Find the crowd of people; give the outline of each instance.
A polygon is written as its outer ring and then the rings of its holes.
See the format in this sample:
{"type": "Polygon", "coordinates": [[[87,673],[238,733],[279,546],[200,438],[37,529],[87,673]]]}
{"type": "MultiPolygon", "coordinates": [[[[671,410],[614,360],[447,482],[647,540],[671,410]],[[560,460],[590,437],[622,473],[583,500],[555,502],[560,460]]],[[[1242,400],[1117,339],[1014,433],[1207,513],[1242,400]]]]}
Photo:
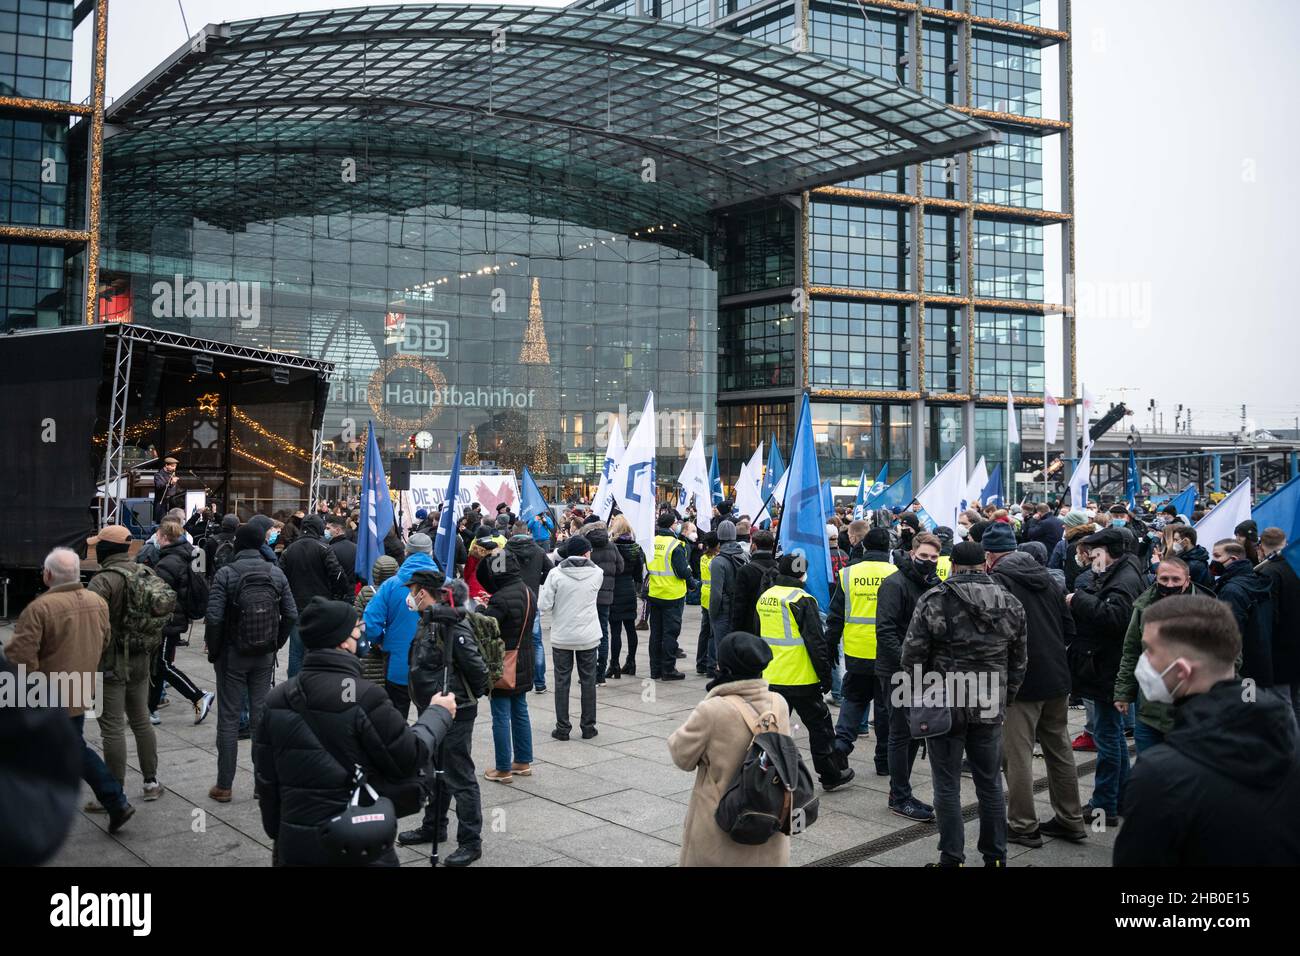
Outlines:
{"type": "MultiPolygon", "coordinates": [[[[806,555],[778,549],[780,515],[759,527],[725,501],[713,507],[708,533],[699,533],[695,511],[661,507],[652,546],[642,549],[617,508],[606,519],[577,504],[522,521],[503,503],[492,516],[472,505],[459,521],[454,568],[441,569],[431,556],[441,514],[418,511],[412,526],[391,531],[367,581],[356,576],[356,509],[319,503],[314,512],[250,517],[169,512],[137,553],[127,528],[108,524],[89,542],[98,569],[83,587],[79,555],[56,547],[44,563],[45,591],[26,608],[5,651],[9,668],[102,674],[102,757],[83,740],[84,708],[71,706],[48,729],[75,758],[60,770],[88,783],[113,834],[136,812],[126,793],[126,726],[135,738],[145,802],[163,796],[154,726],[166,718],[167,692],[186,699],[198,724],[216,709],[217,771],[209,798],[231,801],[240,739],[251,737],[256,797],[277,865],[340,863],[322,827],[365,782],[419,824],[394,834],[400,846],[447,843],[450,807],[456,806],[456,848],[440,862],[465,867],[483,855],[481,781],[502,786],[534,773],[529,695],[549,693],[542,621],[548,621],[556,742],[573,735],[570,693],[576,674],[581,739],[599,735],[599,687],[630,676],[665,683],[685,679],[680,641],[686,604],[701,605],[695,664],[708,694],[666,744],[676,767],[697,774],[681,842],[683,865],[785,865],[793,821],[758,846],[736,842],[718,823],[719,801],[764,733],[788,737],[795,714],[823,793],[855,779],[848,757],[872,734],[874,772],[889,779],[883,806],[914,824],[936,823],[939,867],[966,865],[961,777],[971,776],[979,810],[978,852],[985,866],[1005,866],[1008,843],[1040,848],[1047,836],[1076,842],[1124,821],[1113,850],[1116,865],[1300,863],[1300,580],[1281,555],[1286,535],[1245,522],[1231,539],[1199,543],[1191,517],[1117,505],[1076,509],[1048,504],[968,509],[951,528],[931,527],[917,508],[831,515],[825,531],[834,579],[827,608],[808,590],[806,555]],[[217,687],[205,691],[176,666],[176,654],[198,621],[217,687]],[[487,698],[493,745],[493,766],[476,769],[471,752],[479,701],[487,698]],[[1074,751],[1096,751],[1092,798],[1082,803],[1074,751]],[[1040,821],[1034,797],[1035,758],[1042,754],[1052,815],[1040,821]],[[922,753],[930,768],[933,805],[913,790],[913,770],[922,753]],[[1086,708],[1086,729],[1070,739],[1070,708],[1086,708]],[[288,647],[286,680],[275,681],[279,650],[288,647]]],[[[363,861],[395,866],[396,850],[386,844],[363,861]]]]}

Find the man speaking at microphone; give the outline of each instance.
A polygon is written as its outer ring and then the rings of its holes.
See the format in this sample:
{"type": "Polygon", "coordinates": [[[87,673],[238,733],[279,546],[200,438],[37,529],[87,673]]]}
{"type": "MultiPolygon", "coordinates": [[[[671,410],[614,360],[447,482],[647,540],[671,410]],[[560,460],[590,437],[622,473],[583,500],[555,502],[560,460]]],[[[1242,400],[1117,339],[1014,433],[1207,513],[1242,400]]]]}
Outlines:
{"type": "Polygon", "coordinates": [[[173,500],[184,494],[178,487],[179,478],[176,474],[178,460],[173,457],[165,457],[162,469],[154,475],[154,523],[160,523],[164,514],[174,506],[173,500]]]}

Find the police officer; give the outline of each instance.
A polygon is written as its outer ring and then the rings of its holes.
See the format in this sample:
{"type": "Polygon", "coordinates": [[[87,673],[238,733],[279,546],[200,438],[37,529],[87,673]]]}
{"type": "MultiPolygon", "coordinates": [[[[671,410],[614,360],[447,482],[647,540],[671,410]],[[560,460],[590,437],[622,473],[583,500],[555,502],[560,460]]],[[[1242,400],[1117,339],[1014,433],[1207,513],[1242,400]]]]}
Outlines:
{"type": "Polygon", "coordinates": [[[677,650],[688,583],[694,583],[689,565],[689,547],[678,533],[679,521],[672,511],[659,514],[657,531],[653,543],[653,555],[648,563],[650,640],[649,653],[652,679],[672,681],[685,679],[685,674],[676,669],[677,650]]]}
{"type": "MultiPolygon", "coordinates": [[[[887,577],[899,569],[890,559],[888,534],[882,529],[873,529],[865,534],[862,550],[855,549],[856,559],[839,573],[827,621],[827,642],[832,649],[844,640],[845,675],[842,686],[843,698],[835,730],[835,749],[846,756],[851,753],[870,704],[882,690],[875,676],[876,638],[876,607],[880,586],[887,577]]],[[[882,701],[877,707],[877,770],[887,773],[887,742],[888,726],[882,701]]]]}
{"type": "Polygon", "coordinates": [[[709,613],[711,594],[711,564],[720,547],[717,532],[709,531],[701,537],[702,552],[699,565],[700,572],[701,622],[696,654],[696,671],[700,676],[708,673],[711,665],[709,651],[709,642],[712,638],[712,624],[709,613]]]}
{"type": "Polygon", "coordinates": [[[854,775],[846,755],[836,752],[834,730],[823,695],[830,690],[832,681],[832,660],[824,636],[817,601],[803,588],[807,564],[801,554],[791,553],[780,557],[774,583],[759,598],[757,605],[761,639],[772,649],[773,657],[762,675],[772,690],[781,695],[807,728],[814,766],[824,789],[829,791],[850,781],[854,775]]]}

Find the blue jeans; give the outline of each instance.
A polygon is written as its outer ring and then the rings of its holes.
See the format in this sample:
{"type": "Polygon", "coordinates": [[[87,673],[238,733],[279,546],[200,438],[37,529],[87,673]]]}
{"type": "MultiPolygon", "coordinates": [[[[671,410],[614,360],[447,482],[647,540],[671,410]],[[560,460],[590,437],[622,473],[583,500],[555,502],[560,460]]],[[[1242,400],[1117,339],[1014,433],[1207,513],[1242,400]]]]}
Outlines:
{"type": "MultiPolygon", "coordinates": [[[[1139,719],[1134,727],[1134,740],[1138,754],[1164,741],[1165,734],[1148,725],[1139,719]]],[[[1131,711],[1135,705],[1130,705],[1131,711]]]]}
{"type": "Polygon", "coordinates": [[[534,616],[533,637],[534,659],[534,689],[539,691],[546,689],[546,658],[542,635],[541,612],[537,610],[534,616]]]}
{"type": "Polygon", "coordinates": [[[82,752],[82,778],[91,788],[98,802],[107,810],[115,810],[125,806],[128,802],[122,785],[111,772],[100,755],[86,744],[84,738],[84,725],[85,719],[84,714],[70,718],[81,742],[82,752]]]}
{"type": "Polygon", "coordinates": [[[1117,815],[1130,770],[1129,755],[1124,730],[1127,718],[1118,712],[1109,701],[1095,703],[1093,711],[1094,725],[1093,735],[1097,749],[1097,756],[1093,795],[1089,802],[1092,807],[1101,808],[1109,816],[1117,815]]]}
{"type": "Polygon", "coordinates": [[[305,655],[305,647],[299,635],[297,622],[290,631],[287,677],[292,678],[301,670],[303,659],[305,655]]]}
{"type": "Polygon", "coordinates": [[[1005,861],[1007,842],[1007,816],[1001,777],[1002,757],[1002,727],[998,725],[967,723],[958,737],[952,734],[930,738],[927,749],[931,766],[935,809],[939,832],[940,862],[961,865],[965,860],[964,846],[965,828],[961,804],[961,770],[963,751],[970,764],[979,810],[978,847],[984,862],[1005,861]]]}
{"type": "Polygon", "coordinates": [[[1096,706],[1092,700],[1085,698],[1083,702],[1085,710],[1086,718],[1084,728],[1085,732],[1095,736],[1095,716],[1096,706]]]}
{"type": "Polygon", "coordinates": [[[490,702],[496,770],[504,774],[511,770],[512,762],[529,764],[533,761],[531,728],[526,692],[510,696],[491,697],[490,702]]]}

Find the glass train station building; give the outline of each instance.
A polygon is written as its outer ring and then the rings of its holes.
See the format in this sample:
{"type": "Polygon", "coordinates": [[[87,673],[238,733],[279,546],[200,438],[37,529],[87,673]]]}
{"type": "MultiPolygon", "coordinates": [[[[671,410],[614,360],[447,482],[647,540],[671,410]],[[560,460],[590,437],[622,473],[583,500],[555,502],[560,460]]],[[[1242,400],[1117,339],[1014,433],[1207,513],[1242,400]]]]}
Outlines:
{"type": "Polygon", "coordinates": [[[659,405],[659,476],[675,476],[700,428],[729,481],[758,443],[774,434],[788,453],[798,395],[809,392],[823,476],[854,481],[864,466],[928,472],[964,442],[1000,462],[1008,388],[1025,408],[1040,404],[1045,378],[1074,395],[1072,276],[1073,258],[1068,0],[947,0],[924,4],[891,0],[617,0],[558,9],[444,4],[364,7],[209,25],[99,115],[89,110],[66,103],[72,21],[94,13],[95,0],[0,0],[0,148],[7,149],[8,207],[0,233],[1,329],[89,322],[131,322],[335,363],[324,427],[325,477],[351,478],[368,420],[390,454],[404,451],[415,432],[433,436],[423,466],[448,468],[460,433],[469,464],[531,470],[562,495],[594,485],[610,424],[620,414],[635,420],[648,389],[659,405]],[[54,182],[30,185],[51,158],[54,182]]]}

